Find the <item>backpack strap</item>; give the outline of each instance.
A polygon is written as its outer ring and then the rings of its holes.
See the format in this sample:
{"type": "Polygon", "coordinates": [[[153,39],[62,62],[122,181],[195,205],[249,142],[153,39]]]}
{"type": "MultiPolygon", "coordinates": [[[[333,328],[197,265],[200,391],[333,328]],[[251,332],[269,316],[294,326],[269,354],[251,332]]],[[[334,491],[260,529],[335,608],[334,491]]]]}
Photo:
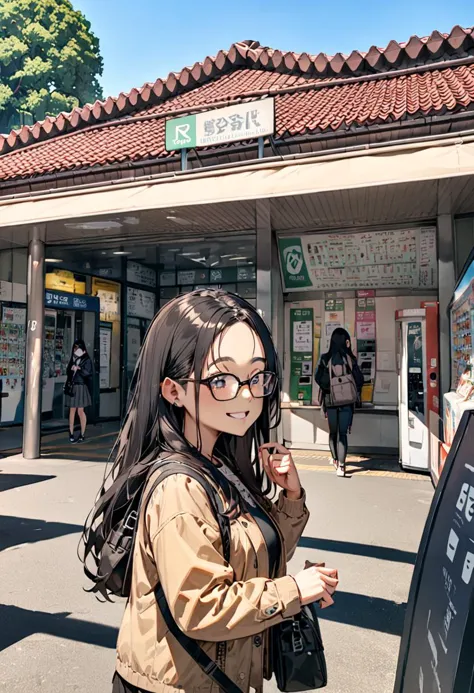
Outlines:
{"type": "Polygon", "coordinates": [[[159,585],[155,591],[155,595],[158,606],[162,614],[169,631],[193,659],[207,676],[225,693],[242,693],[242,691],[208,655],[199,645],[197,641],[191,638],[182,632],[171,614],[168,604],[161,585],[159,585]]]}
{"type": "Polygon", "coordinates": [[[198,482],[204,489],[209,501],[214,515],[218,523],[222,542],[224,559],[228,564],[230,557],[230,523],[228,518],[225,513],[224,505],[218,493],[206,477],[206,473],[202,471],[197,471],[190,463],[172,461],[163,462],[157,466],[156,470],[161,472],[153,484],[144,502],[147,505],[158,485],[168,477],[177,474],[183,474],[192,478],[198,482]]]}
{"type": "MultiPolygon", "coordinates": [[[[208,655],[200,646],[196,640],[191,638],[182,632],[172,615],[161,584],[158,584],[155,590],[155,596],[158,607],[169,631],[209,678],[225,693],[242,693],[242,691],[208,655]]],[[[230,553],[230,523],[224,512],[223,504],[216,490],[205,477],[205,473],[198,471],[188,464],[184,463],[169,462],[162,464],[165,468],[154,483],[146,499],[147,504],[156,488],[166,477],[177,474],[184,474],[198,481],[205,490],[214,514],[218,522],[223,544],[224,559],[229,563],[230,553]]]]}

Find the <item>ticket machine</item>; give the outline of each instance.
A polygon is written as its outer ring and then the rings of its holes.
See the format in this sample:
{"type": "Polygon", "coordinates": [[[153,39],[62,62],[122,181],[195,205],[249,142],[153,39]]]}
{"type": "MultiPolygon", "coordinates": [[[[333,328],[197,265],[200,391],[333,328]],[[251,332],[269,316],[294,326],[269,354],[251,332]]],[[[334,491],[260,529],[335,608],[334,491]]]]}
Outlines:
{"type": "Polygon", "coordinates": [[[400,463],[403,469],[433,472],[438,467],[440,431],[439,403],[438,302],[424,302],[420,308],[400,310],[395,314],[398,325],[399,422],[399,445],[400,463]]]}

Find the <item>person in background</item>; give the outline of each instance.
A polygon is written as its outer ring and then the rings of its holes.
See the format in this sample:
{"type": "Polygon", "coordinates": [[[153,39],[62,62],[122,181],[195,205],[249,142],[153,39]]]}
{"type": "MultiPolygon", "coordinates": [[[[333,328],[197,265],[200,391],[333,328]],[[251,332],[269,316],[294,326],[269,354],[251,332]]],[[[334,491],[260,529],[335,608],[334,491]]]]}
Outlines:
{"type": "Polygon", "coordinates": [[[74,342],[71,358],[67,368],[67,382],[73,385],[73,395],[66,395],[66,405],[70,408],[69,415],[69,419],[70,443],[83,443],[88,419],[84,410],[91,405],[92,400],[89,388],[93,370],[92,361],[87,352],[86,346],[83,340],[79,339],[74,342]],[[76,411],[78,415],[80,423],[80,434],[77,440],[74,434],[76,411]]]}
{"type": "Polygon", "coordinates": [[[329,432],[329,442],[333,464],[336,468],[338,477],[345,477],[345,463],[348,447],[347,436],[352,424],[354,409],[357,399],[351,403],[341,406],[333,404],[331,392],[331,378],[335,375],[334,370],[338,369],[344,374],[352,374],[357,392],[359,394],[365,381],[351,348],[351,339],[349,333],[344,328],[336,328],[332,334],[328,353],[322,355],[315,377],[317,383],[321,389],[321,401],[328,420],[329,432]],[[331,361],[331,374],[329,366],[331,361]]]}

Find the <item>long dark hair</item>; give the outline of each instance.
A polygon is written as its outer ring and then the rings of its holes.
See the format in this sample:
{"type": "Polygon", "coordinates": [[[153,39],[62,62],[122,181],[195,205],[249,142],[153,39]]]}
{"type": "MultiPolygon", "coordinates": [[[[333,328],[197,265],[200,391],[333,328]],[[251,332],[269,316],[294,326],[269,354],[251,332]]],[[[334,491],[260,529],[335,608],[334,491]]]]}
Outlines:
{"type": "Polygon", "coordinates": [[[323,357],[326,363],[332,358],[337,355],[342,357],[349,356],[355,362],[356,358],[352,351],[350,334],[343,328],[336,328],[332,333],[328,352],[323,357]],[[349,342],[349,347],[347,346],[347,342],[349,342]]]}
{"type": "MultiPolygon", "coordinates": [[[[278,374],[278,384],[271,396],[263,398],[263,409],[259,418],[244,436],[240,438],[221,433],[213,453],[216,459],[228,463],[252,491],[264,497],[272,492],[273,486],[260,465],[258,457],[258,446],[269,441],[270,430],[278,425],[280,418],[280,367],[278,357],[268,328],[256,309],[241,297],[221,290],[205,289],[182,295],[167,303],[153,319],[143,343],[132,381],[129,406],[111,456],[111,468],[106,474],[95,505],[86,522],[83,538],[86,543],[102,513],[103,535],[111,529],[114,510],[123,501],[125,488],[127,498],[130,480],[144,479],[159,456],[168,453],[200,459],[200,440],[198,435],[197,449],[192,447],[183,434],[185,410],[171,405],[162,395],[161,384],[166,377],[176,381],[188,378],[194,372],[195,384],[196,419],[199,435],[199,382],[207,356],[212,348],[219,348],[219,337],[225,329],[238,322],[245,322],[261,340],[266,362],[266,369],[278,374]],[[101,510],[101,499],[107,489],[119,478],[123,480],[103,514],[101,510]]],[[[87,558],[87,548],[83,559],[87,558]]]]}

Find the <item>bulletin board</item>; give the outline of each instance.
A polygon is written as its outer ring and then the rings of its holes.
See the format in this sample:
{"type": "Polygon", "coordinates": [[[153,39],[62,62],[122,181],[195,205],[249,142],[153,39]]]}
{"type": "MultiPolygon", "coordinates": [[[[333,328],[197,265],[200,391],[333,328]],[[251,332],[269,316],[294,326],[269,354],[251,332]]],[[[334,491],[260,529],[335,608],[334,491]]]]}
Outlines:
{"type": "Polygon", "coordinates": [[[413,229],[387,230],[353,233],[313,234],[284,237],[278,239],[284,291],[399,288],[436,289],[438,284],[437,263],[436,229],[431,227],[413,229]]]}

